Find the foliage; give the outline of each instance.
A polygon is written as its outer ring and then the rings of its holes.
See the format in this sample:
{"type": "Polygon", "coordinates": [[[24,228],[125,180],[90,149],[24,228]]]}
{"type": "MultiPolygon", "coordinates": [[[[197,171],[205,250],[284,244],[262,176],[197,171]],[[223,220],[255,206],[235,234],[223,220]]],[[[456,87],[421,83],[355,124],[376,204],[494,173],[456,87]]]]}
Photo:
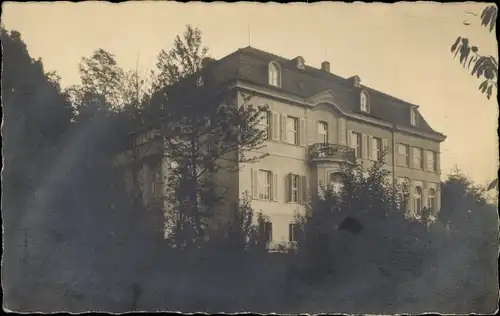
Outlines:
{"type": "Polygon", "coordinates": [[[463,217],[464,213],[479,206],[483,206],[486,202],[485,197],[485,192],[484,188],[476,185],[472,182],[457,168],[448,175],[448,179],[442,184],[442,203],[438,218],[444,225],[448,224],[453,220],[457,221],[459,218],[463,217]]]}
{"type": "Polygon", "coordinates": [[[207,57],[208,48],[202,45],[202,33],[200,29],[187,25],[182,37],[178,35],[175,37],[173,48],[168,51],[162,50],[159,54],[157,64],[158,72],[155,76],[154,86],[157,91],[166,86],[171,85],[199,71],[202,67],[202,62],[203,58],[207,57]]]}
{"type": "Polygon", "coordinates": [[[219,182],[215,185],[217,178],[226,178],[232,173],[238,171],[239,163],[256,161],[264,156],[248,158],[246,153],[263,148],[265,132],[258,128],[260,113],[265,107],[253,107],[250,103],[252,95],[229,93],[222,93],[214,86],[209,67],[201,70],[201,61],[207,52],[201,45],[201,32],[188,26],[183,39],[177,36],[173,50],[166,54],[160,54],[159,67],[162,71],[163,81],[171,85],[156,92],[151,99],[151,108],[161,109],[161,131],[164,138],[164,157],[169,164],[176,166],[171,168],[167,180],[170,190],[166,199],[173,206],[169,213],[169,225],[178,231],[172,236],[185,236],[177,241],[185,246],[187,239],[196,240],[195,245],[205,238],[203,233],[214,212],[224,197],[226,188],[219,182]],[[193,231],[186,235],[180,232],[193,231]]]}
{"type": "Polygon", "coordinates": [[[15,31],[8,31],[2,27],[1,36],[3,52],[2,91],[2,102],[4,113],[4,120],[2,130],[3,141],[4,167],[2,172],[4,217],[7,223],[7,234],[14,233],[18,222],[28,201],[27,197],[33,193],[46,175],[46,171],[52,161],[59,151],[64,139],[71,127],[71,121],[73,114],[72,108],[61,90],[55,73],[46,73],[41,59],[35,60],[31,58],[19,32],[15,31]]]}
{"type": "MultiPolygon", "coordinates": [[[[493,93],[493,89],[497,89],[498,71],[498,61],[494,56],[488,55],[481,55],[478,46],[471,45],[468,38],[459,36],[451,47],[451,52],[454,53],[454,58],[459,55],[459,60],[461,65],[471,71],[471,75],[483,79],[478,89],[490,99],[493,93]]],[[[495,29],[498,9],[495,5],[490,5],[484,9],[481,15],[481,25],[488,28],[490,33],[495,29]]]]}
{"type": "Polygon", "coordinates": [[[426,256],[433,257],[424,246],[426,233],[429,229],[422,223],[407,217],[405,206],[408,195],[408,189],[405,184],[391,183],[390,174],[384,167],[384,160],[382,156],[365,174],[362,165],[344,168],[342,175],[342,185],[340,189],[328,184],[324,186],[323,193],[311,201],[309,216],[296,216],[295,224],[301,227],[297,246],[299,255],[306,258],[308,269],[312,274],[308,279],[313,280],[321,279],[325,282],[333,282],[334,278],[338,282],[350,276],[354,278],[369,273],[365,278],[378,278],[405,279],[405,269],[409,269],[413,273],[421,273],[421,267],[417,266],[418,259],[426,256]],[[410,262],[405,258],[413,258],[410,262]]]}

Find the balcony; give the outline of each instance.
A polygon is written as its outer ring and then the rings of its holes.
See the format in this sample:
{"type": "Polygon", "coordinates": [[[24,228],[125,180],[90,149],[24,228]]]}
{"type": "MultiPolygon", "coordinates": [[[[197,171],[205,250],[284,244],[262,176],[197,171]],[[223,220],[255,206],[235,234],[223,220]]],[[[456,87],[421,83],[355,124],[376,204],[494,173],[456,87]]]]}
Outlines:
{"type": "Polygon", "coordinates": [[[333,161],[346,162],[354,164],[356,163],[355,153],[354,149],[341,145],[325,143],[317,143],[309,146],[309,159],[312,161],[333,161]]]}

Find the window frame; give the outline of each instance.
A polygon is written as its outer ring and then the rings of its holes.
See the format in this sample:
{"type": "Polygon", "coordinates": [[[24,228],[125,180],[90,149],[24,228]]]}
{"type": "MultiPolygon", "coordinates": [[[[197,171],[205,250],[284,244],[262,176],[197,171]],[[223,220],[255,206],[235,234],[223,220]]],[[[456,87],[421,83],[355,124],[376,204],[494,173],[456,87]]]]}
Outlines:
{"type": "Polygon", "coordinates": [[[272,172],[267,170],[259,169],[257,175],[258,173],[257,186],[257,193],[259,200],[271,200],[272,198],[272,172]]]}
{"type": "Polygon", "coordinates": [[[352,135],[351,144],[351,148],[355,150],[355,156],[357,159],[361,159],[362,157],[362,134],[357,132],[354,132],[353,130],[352,135]],[[353,140],[355,139],[356,140],[356,144],[353,144],[353,140]]]}
{"type": "Polygon", "coordinates": [[[427,170],[432,172],[436,172],[437,167],[436,164],[436,153],[433,151],[428,150],[426,153],[426,164],[427,170]],[[429,165],[430,159],[431,156],[432,163],[430,164],[429,165]]]}
{"type": "Polygon", "coordinates": [[[281,87],[281,71],[280,66],[275,62],[273,61],[269,63],[268,70],[268,81],[269,85],[277,87],[281,87]]]}
{"type": "Polygon", "coordinates": [[[401,166],[409,167],[410,165],[410,146],[406,144],[402,143],[398,143],[398,159],[397,164],[401,166]],[[400,148],[405,148],[405,154],[401,154],[400,152],[400,148]],[[402,164],[400,160],[404,155],[404,163],[402,164]]]}
{"type": "Polygon", "coordinates": [[[271,116],[271,112],[267,110],[261,110],[259,114],[263,116],[263,117],[260,118],[259,121],[258,125],[260,129],[265,131],[265,139],[270,141],[271,137],[270,129],[271,125],[271,121],[272,117],[271,116]],[[265,124],[261,123],[264,121],[265,118],[265,124]]]}
{"type": "Polygon", "coordinates": [[[366,91],[362,91],[360,94],[360,109],[361,111],[366,113],[370,113],[369,99],[368,94],[366,91]]]}
{"type": "Polygon", "coordinates": [[[299,145],[299,119],[296,117],[290,116],[286,116],[286,139],[287,143],[294,145],[299,145]],[[292,136],[294,137],[289,137],[292,136]]]}
{"type": "Polygon", "coordinates": [[[412,147],[412,166],[413,168],[422,170],[424,166],[423,159],[423,149],[418,147],[412,147]],[[419,159],[419,164],[417,165],[414,163],[416,162],[415,159],[419,159]],[[415,152],[416,154],[417,152],[421,154],[419,156],[415,156],[415,152]]]}
{"type": "Polygon", "coordinates": [[[269,220],[263,220],[260,225],[260,231],[261,233],[264,237],[264,241],[267,242],[271,242],[272,240],[272,222],[269,220]]]}
{"type": "Polygon", "coordinates": [[[328,127],[328,123],[323,121],[319,121],[318,124],[318,133],[322,139],[322,143],[327,144],[328,144],[329,138],[328,127]],[[323,131],[320,130],[320,125],[323,129],[323,131]]]}
{"type": "Polygon", "coordinates": [[[436,191],[434,188],[430,188],[429,190],[428,188],[428,196],[427,201],[428,209],[432,210],[433,212],[437,211],[435,210],[436,202],[436,191]]]}
{"type": "Polygon", "coordinates": [[[289,242],[297,242],[297,231],[299,227],[300,226],[296,223],[289,223],[289,242]]]}
{"type": "Polygon", "coordinates": [[[299,194],[300,176],[296,174],[291,174],[290,193],[290,201],[293,203],[298,203],[299,201],[299,194]],[[295,183],[295,187],[294,185],[295,183]],[[295,193],[295,197],[294,195],[295,193]]]}
{"type": "Polygon", "coordinates": [[[372,155],[373,159],[378,161],[381,158],[382,154],[382,138],[378,137],[372,137],[372,145],[371,143],[372,155]]]}
{"type": "Polygon", "coordinates": [[[414,202],[414,210],[417,215],[421,216],[422,210],[423,209],[422,204],[422,198],[423,192],[421,187],[420,186],[416,186],[414,190],[414,194],[413,198],[414,202]],[[417,200],[418,202],[418,206],[420,207],[417,207],[417,200]]]}
{"type": "Polygon", "coordinates": [[[340,172],[336,171],[332,171],[328,173],[328,185],[333,188],[336,193],[340,193],[340,192],[343,188],[342,176],[340,172]],[[340,177],[340,181],[332,180],[332,176],[336,176],[340,177]]]}
{"type": "Polygon", "coordinates": [[[410,122],[412,126],[417,126],[417,116],[416,109],[413,107],[412,106],[410,113],[410,122]]]}

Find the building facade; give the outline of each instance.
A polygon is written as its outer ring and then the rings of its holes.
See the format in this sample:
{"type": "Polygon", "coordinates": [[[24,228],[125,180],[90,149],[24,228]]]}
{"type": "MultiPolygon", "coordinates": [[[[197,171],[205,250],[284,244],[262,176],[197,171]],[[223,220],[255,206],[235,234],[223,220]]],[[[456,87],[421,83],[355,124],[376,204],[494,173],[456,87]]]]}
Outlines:
{"type": "MultiPolygon", "coordinates": [[[[385,150],[385,167],[390,171],[393,181],[407,181],[410,190],[409,215],[418,215],[425,206],[437,212],[440,208],[440,145],[445,139],[444,135],[432,129],[421,115],[417,106],[362,85],[358,75],[346,79],[330,73],[330,64],[326,61],[318,68],[308,66],[302,56],[289,60],[248,46],[219,60],[207,60],[203,70],[197,75],[196,84],[210,82],[221,89],[234,93],[238,105],[243,105],[242,93],[252,93],[250,104],[256,106],[267,105],[270,110],[262,114],[260,125],[266,133],[265,147],[254,155],[267,152],[268,156],[254,163],[243,165],[238,173],[228,174],[225,180],[232,188],[227,197],[228,204],[236,202],[244,191],[251,193],[254,210],[263,212],[270,220],[266,228],[273,245],[293,241],[293,231],[291,225],[295,211],[304,211],[304,204],[308,196],[320,193],[320,186],[327,183],[338,184],[340,178],[339,173],[343,165],[363,162],[364,168],[369,168],[385,150]]],[[[160,171],[164,174],[168,172],[164,166],[160,171]]]]}

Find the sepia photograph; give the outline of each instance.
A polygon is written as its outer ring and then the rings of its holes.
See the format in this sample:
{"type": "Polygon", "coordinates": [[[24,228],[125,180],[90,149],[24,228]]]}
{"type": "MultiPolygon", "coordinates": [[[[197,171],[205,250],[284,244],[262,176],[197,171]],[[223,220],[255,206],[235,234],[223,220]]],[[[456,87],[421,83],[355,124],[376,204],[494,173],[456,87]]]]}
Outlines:
{"type": "Polygon", "coordinates": [[[202,2],[148,1],[16,2],[2,2],[1,33],[2,174],[1,181],[3,311],[14,313],[111,313],[146,312],[294,314],[496,314],[499,305],[498,122],[498,82],[497,4],[482,2],[397,2],[393,3],[335,2],[202,2]]]}

